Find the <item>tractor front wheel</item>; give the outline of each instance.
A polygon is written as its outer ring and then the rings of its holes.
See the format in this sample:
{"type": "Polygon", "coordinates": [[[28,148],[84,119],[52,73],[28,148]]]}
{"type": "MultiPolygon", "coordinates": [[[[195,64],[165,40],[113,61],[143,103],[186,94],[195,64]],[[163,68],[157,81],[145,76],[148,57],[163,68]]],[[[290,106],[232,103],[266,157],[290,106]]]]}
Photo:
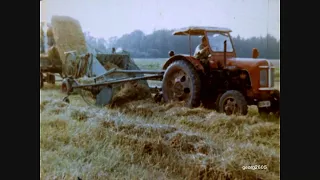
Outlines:
{"type": "Polygon", "coordinates": [[[278,90],[274,92],[272,96],[271,102],[271,106],[269,107],[258,108],[259,114],[262,115],[270,115],[268,114],[272,113],[277,117],[281,116],[280,115],[280,90],[279,92],[278,90]]]}
{"type": "Polygon", "coordinates": [[[226,115],[230,115],[234,114],[238,115],[246,115],[248,112],[248,107],[245,98],[241,92],[234,90],[228,90],[230,91],[226,91],[220,98],[219,103],[219,112],[222,113],[226,113],[226,115]]]}
{"type": "Polygon", "coordinates": [[[179,60],[172,63],[167,69],[164,75],[162,86],[163,98],[165,102],[178,101],[184,101],[186,106],[191,107],[198,107],[200,104],[200,100],[201,82],[199,74],[196,70],[191,63],[183,60],[179,60]]]}

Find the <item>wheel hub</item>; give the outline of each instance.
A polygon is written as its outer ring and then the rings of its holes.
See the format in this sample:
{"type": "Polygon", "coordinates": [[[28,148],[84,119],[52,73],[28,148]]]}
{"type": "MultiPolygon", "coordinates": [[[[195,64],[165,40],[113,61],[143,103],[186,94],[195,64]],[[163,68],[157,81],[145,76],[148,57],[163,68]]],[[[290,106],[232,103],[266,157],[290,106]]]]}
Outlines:
{"type": "Polygon", "coordinates": [[[230,99],[227,99],[225,104],[224,109],[227,115],[233,114],[237,112],[238,111],[238,107],[236,101],[234,99],[228,98],[230,99]]]}
{"type": "Polygon", "coordinates": [[[184,73],[180,71],[180,72],[176,74],[175,78],[173,80],[173,88],[172,86],[173,95],[176,99],[181,100],[186,99],[190,93],[189,82],[184,73]]]}
{"type": "Polygon", "coordinates": [[[183,89],[184,89],[183,85],[181,84],[180,80],[176,79],[175,83],[173,87],[173,90],[176,97],[182,97],[184,93],[183,89]]]}

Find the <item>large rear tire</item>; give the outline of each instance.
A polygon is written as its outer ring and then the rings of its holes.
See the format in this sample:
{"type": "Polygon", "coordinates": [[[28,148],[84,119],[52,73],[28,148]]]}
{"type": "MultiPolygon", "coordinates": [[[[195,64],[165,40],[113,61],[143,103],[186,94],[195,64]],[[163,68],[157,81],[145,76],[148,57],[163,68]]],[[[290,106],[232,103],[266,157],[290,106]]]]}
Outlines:
{"type": "Polygon", "coordinates": [[[191,63],[183,60],[179,60],[172,63],[167,69],[164,75],[162,86],[163,98],[165,102],[178,101],[185,101],[185,105],[189,107],[199,107],[200,103],[201,82],[199,74],[196,70],[191,63]]]}

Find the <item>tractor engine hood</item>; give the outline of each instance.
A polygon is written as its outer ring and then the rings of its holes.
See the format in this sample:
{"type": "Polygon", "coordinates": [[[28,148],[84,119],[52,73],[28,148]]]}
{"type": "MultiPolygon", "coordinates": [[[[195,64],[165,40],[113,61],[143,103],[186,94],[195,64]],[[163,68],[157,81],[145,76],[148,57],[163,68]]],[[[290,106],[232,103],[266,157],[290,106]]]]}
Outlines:
{"type": "Polygon", "coordinates": [[[227,66],[235,66],[241,69],[248,69],[246,70],[250,71],[259,67],[260,66],[273,66],[273,65],[269,60],[260,58],[228,58],[227,61],[227,66]]]}

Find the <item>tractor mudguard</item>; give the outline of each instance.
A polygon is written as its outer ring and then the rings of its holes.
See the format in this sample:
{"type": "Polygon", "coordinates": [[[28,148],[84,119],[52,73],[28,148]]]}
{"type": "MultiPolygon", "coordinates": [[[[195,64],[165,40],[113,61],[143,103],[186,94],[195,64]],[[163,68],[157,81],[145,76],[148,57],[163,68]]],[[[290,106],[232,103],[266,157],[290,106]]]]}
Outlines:
{"type": "Polygon", "coordinates": [[[184,60],[190,62],[194,67],[197,71],[205,72],[204,71],[204,67],[201,65],[200,61],[195,58],[190,56],[189,56],[178,55],[174,56],[167,60],[165,64],[163,66],[163,70],[164,70],[173,62],[179,60],[184,60]]]}

